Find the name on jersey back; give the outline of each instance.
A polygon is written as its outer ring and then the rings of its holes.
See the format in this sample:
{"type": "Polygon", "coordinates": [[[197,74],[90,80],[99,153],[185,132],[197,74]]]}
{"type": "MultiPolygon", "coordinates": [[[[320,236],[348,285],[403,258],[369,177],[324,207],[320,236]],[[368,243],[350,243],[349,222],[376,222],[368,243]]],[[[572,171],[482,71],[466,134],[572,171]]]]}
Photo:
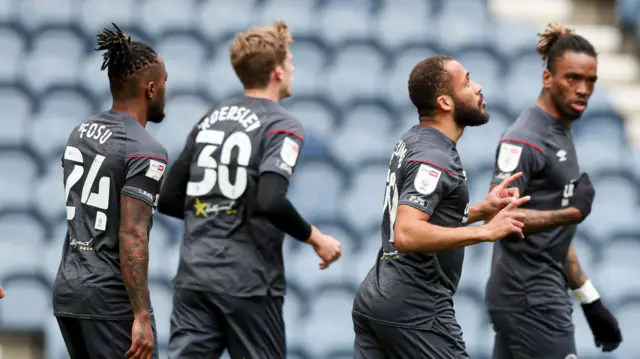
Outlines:
{"type": "Polygon", "coordinates": [[[216,123],[220,121],[236,121],[245,128],[245,132],[250,132],[260,127],[261,125],[258,116],[249,109],[244,107],[232,106],[224,106],[214,111],[198,125],[198,130],[207,130],[216,123]]]}
{"type": "Polygon", "coordinates": [[[79,137],[81,139],[85,136],[88,138],[96,140],[101,144],[103,144],[112,136],[112,131],[104,125],[99,125],[95,123],[90,124],[85,122],[81,124],[78,128],[78,132],[80,132],[79,137]]]}

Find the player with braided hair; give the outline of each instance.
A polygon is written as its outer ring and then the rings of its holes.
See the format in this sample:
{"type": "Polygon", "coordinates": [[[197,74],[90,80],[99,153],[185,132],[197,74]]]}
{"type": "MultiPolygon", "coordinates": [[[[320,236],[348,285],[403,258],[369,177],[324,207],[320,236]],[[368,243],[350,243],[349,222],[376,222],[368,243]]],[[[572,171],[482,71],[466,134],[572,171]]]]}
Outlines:
{"type": "Polygon", "coordinates": [[[149,45],[133,40],[114,24],[115,31],[105,29],[98,37],[96,51],[105,51],[101,70],[107,69],[113,101],[111,109],[90,117],[75,127],[69,137],[62,160],[66,195],[66,215],[68,226],[62,257],[53,292],[53,308],[71,359],[102,358],[120,358],[149,359],[158,357],[155,327],[148,286],[148,237],[152,224],[151,217],[156,206],[161,180],[168,162],[166,149],[149,135],[145,128],[148,122],[158,123],[164,119],[165,91],[167,76],[164,62],[149,45]]]}
{"type": "Polygon", "coordinates": [[[535,106],[523,111],[520,116],[505,132],[499,143],[492,186],[496,186],[513,173],[524,173],[513,184],[523,196],[530,195],[532,199],[520,209],[526,213],[523,230],[525,238],[513,238],[494,243],[491,275],[486,288],[486,301],[496,333],[493,359],[526,359],[573,358],[577,356],[572,319],[572,304],[567,293],[570,288],[581,304],[597,346],[606,352],[614,350],[622,340],[617,321],[603,304],[596,289],[583,272],[571,242],[578,226],[590,213],[595,191],[587,174],[580,171],[571,133],[572,123],[580,118],[594,89],[597,78],[597,54],[593,46],[584,38],[558,24],[552,24],[540,35],[537,50],[545,62],[546,68],[543,72],[543,88],[535,106]]]}

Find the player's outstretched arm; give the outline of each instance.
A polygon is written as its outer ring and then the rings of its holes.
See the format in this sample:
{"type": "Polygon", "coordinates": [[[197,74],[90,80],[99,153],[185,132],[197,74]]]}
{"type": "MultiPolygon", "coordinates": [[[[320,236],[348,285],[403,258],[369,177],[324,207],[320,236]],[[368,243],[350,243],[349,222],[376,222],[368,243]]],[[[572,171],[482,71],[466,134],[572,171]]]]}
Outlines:
{"type": "Polygon", "coordinates": [[[488,223],[482,226],[450,228],[438,226],[427,222],[431,216],[409,205],[402,205],[398,206],[393,238],[395,247],[400,252],[435,252],[468,246],[483,242],[488,242],[498,240],[512,234],[522,235],[521,229],[524,216],[516,208],[531,199],[527,196],[513,201],[502,210],[488,223]]]}

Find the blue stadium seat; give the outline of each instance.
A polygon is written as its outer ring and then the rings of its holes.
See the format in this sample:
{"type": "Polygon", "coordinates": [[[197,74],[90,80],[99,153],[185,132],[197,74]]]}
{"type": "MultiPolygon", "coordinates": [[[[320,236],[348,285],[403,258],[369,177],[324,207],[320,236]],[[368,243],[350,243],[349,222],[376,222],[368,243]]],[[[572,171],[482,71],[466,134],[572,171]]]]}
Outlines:
{"type": "Polygon", "coordinates": [[[158,39],[154,47],[157,53],[163,57],[168,74],[168,87],[172,89],[192,89],[196,87],[202,76],[202,67],[208,54],[208,40],[196,32],[182,31],[170,31],[162,34],[158,39]]]}
{"type": "MultiPolygon", "coordinates": [[[[490,185],[493,175],[493,164],[474,168],[473,167],[466,169],[467,173],[467,179],[469,190],[470,199],[469,202],[473,204],[481,202],[487,195],[489,193],[490,185]]],[[[465,161],[464,158],[461,160],[465,161]]]]}
{"type": "Polygon", "coordinates": [[[601,243],[599,238],[584,230],[578,230],[572,241],[572,244],[580,260],[581,266],[584,269],[585,273],[595,273],[602,260],[603,254],[602,249],[602,245],[606,246],[609,241],[609,238],[605,238],[601,243]]]}
{"type": "Polygon", "coordinates": [[[454,307],[456,318],[462,330],[466,346],[468,352],[487,352],[492,349],[493,333],[489,324],[484,303],[483,291],[479,292],[460,290],[454,296],[454,307]]]}
{"type": "Polygon", "coordinates": [[[292,90],[296,98],[301,94],[317,94],[320,89],[320,85],[323,80],[322,76],[326,73],[326,69],[328,62],[329,49],[324,42],[317,38],[305,37],[296,37],[290,49],[292,56],[292,63],[295,69],[292,90]]]}
{"type": "Polygon", "coordinates": [[[165,226],[162,222],[154,218],[153,226],[149,235],[149,271],[150,275],[160,278],[168,278],[176,272],[169,270],[168,265],[169,260],[165,257],[169,250],[178,251],[178,249],[175,245],[174,235],[170,229],[165,226]]]}
{"type": "Polygon", "coordinates": [[[331,140],[332,150],[340,160],[351,168],[354,168],[369,160],[382,160],[387,163],[397,139],[390,136],[396,124],[394,120],[395,112],[393,108],[384,103],[369,101],[364,102],[355,102],[345,106],[347,110],[343,112],[345,121],[331,140]]]}
{"type": "Polygon", "coordinates": [[[23,151],[18,148],[12,148],[4,149],[0,148],[0,166],[3,170],[2,176],[0,176],[0,188],[7,189],[0,192],[0,208],[5,209],[13,205],[23,206],[28,203],[35,180],[40,174],[40,164],[37,158],[28,152],[23,151]]]}
{"type": "Polygon", "coordinates": [[[287,357],[289,359],[314,359],[312,355],[309,354],[307,350],[306,350],[302,347],[292,347],[292,346],[288,344],[287,357]]]}
{"type": "Polygon", "coordinates": [[[365,278],[378,259],[378,254],[381,248],[381,226],[382,216],[381,214],[377,223],[371,225],[370,229],[361,231],[361,236],[359,240],[360,244],[357,252],[351,255],[351,267],[350,278],[349,278],[354,285],[358,286],[365,278]]]}
{"type": "MultiPolygon", "coordinates": [[[[515,57],[523,53],[527,53],[531,55],[535,55],[535,48],[538,40],[537,35],[542,29],[538,28],[526,23],[502,20],[495,22],[494,26],[495,32],[494,40],[490,42],[494,48],[507,57],[515,57]]],[[[542,62],[541,58],[540,63],[542,62]]]]}
{"type": "Polygon", "coordinates": [[[542,88],[542,75],[544,68],[542,60],[538,55],[533,54],[517,57],[512,60],[506,83],[504,94],[504,103],[510,106],[511,111],[519,113],[526,108],[534,106],[542,88]]]}
{"type": "Polygon", "coordinates": [[[615,315],[619,323],[624,340],[615,352],[616,356],[619,358],[637,358],[637,342],[632,338],[636,338],[640,337],[640,328],[637,323],[640,322],[640,298],[636,293],[635,295],[621,302],[618,308],[613,309],[615,315]]]}
{"type": "Polygon", "coordinates": [[[21,0],[19,8],[19,21],[30,28],[34,28],[45,25],[58,24],[68,24],[76,21],[76,11],[77,1],[73,0],[62,0],[53,2],[46,0],[21,0]]]}
{"type": "Polygon", "coordinates": [[[500,103],[504,94],[503,75],[506,64],[498,53],[489,48],[473,46],[461,49],[455,57],[470,73],[470,79],[481,86],[485,100],[488,105],[494,105],[500,103]]]}
{"type": "Polygon", "coordinates": [[[149,131],[155,136],[160,143],[166,147],[170,157],[177,157],[184,147],[187,137],[196,124],[207,112],[214,104],[213,101],[202,93],[184,92],[177,92],[172,95],[171,101],[168,101],[165,112],[166,116],[165,120],[159,124],[152,124],[148,126],[149,131]]]}
{"type": "Polygon", "coordinates": [[[596,113],[592,112],[588,115],[585,115],[583,119],[576,121],[574,130],[575,145],[582,170],[588,172],[592,172],[604,169],[616,170],[627,165],[627,140],[623,122],[624,121],[613,112],[596,113]],[[601,143],[607,143],[606,150],[602,147],[601,143]]]}
{"type": "MultiPolygon", "coordinates": [[[[79,21],[86,32],[90,34],[97,34],[105,28],[113,29],[111,23],[115,23],[122,30],[131,36],[129,26],[139,21],[140,8],[138,0],[115,0],[111,2],[106,2],[99,0],[84,0],[75,6],[78,7],[80,12],[79,21]]],[[[141,40],[132,36],[134,40],[141,40]]]]}
{"type": "Polygon", "coordinates": [[[320,97],[312,97],[294,96],[291,102],[285,106],[303,125],[305,136],[310,135],[325,139],[329,139],[335,132],[340,122],[339,111],[328,99],[320,97]]]}
{"type": "Polygon", "coordinates": [[[636,28],[638,25],[638,19],[636,16],[640,8],[640,1],[636,0],[618,0],[617,3],[617,15],[621,25],[625,28],[636,28]]]}
{"type": "Polygon", "coordinates": [[[31,202],[33,206],[52,218],[65,211],[65,201],[66,203],[65,192],[64,174],[61,162],[61,155],[57,159],[53,159],[46,165],[46,171],[42,177],[38,178],[31,195],[31,202]]]}
{"type": "Polygon", "coordinates": [[[319,10],[318,17],[319,26],[318,30],[323,39],[331,44],[337,44],[344,41],[354,39],[365,39],[370,37],[372,33],[372,23],[370,15],[371,9],[370,5],[368,1],[327,1],[325,5],[319,10]]]}
{"type": "Polygon", "coordinates": [[[29,273],[33,271],[37,271],[42,263],[47,234],[47,223],[33,213],[23,210],[14,210],[0,213],[0,233],[2,233],[2,238],[0,238],[0,276],[9,272],[24,272],[29,273]]]}
{"type": "Polygon", "coordinates": [[[242,31],[246,31],[250,25],[256,25],[256,17],[254,8],[256,0],[217,0],[215,1],[207,1],[203,2],[200,8],[196,9],[197,12],[195,22],[202,33],[212,37],[242,31]]]}
{"type": "Polygon", "coordinates": [[[331,285],[318,289],[314,296],[314,305],[303,330],[305,334],[306,348],[317,356],[321,355],[333,348],[348,348],[353,346],[354,334],[351,313],[353,298],[356,288],[347,286],[331,285]]]}
{"type": "Polygon", "coordinates": [[[149,281],[149,289],[152,306],[156,323],[157,337],[158,343],[167,343],[169,339],[170,329],[170,318],[173,306],[172,290],[169,282],[161,279],[151,278],[149,281]]]}
{"type": "Polygon", "coordinates": [[[198,13],[197,4],[198,0],[183,0],[179,1],[167,0],[157,0],[153,1],[145,1],[140,3],[139,21],[144,29],[152,35],[158,35],[167,30],[185,30],[190,28],[192,24],[196,21],[198,13]]]}
{"type": "Polygon", "coordinates": [[[390,48],[397,48],[399,44],[403,45],[411,42],[420,41],[422,42],[432,40],[433,33],[430,26],[432,2],[420,0],[406,0],[401,2],[397,1],[384,0],[377,12],[374,18],[373,30],[375,37],[381,41],[384,45],[390,48]]]}
{"type": "MultiPolygon", "coordinates": [[[[418,63],[427,58],[437,54],[441,51],[430,45],[426,45],[421,43],[411,45],[403,46],[399,53],[391,58],[393,62],[389,71],[387,86],[387,95],[394,104],[405,106],[412,106],[409,96],[408,89],[408,83],[411,72],[418,63]]],[[[417,116],[412,122],[417,123],[417,116]]]]}
{"type": "MultiPolygon", "coordinates": [[[[308,300],[309,298],[304,294],[306,293],[288,278],[287,279],[287,293],[284,301],[283,312],[283,316],[285,323],[285,328],[288,348],[295,347],[302,341],[303,333],[301,332],[304,322],[304,318],[308,315],[311,304],[308,300]]],[[[285,258],[285,266],[289,262],[290,258],[285,258]]]]}
{"type": "MultiPolygon", "coordinates": [[[[489,122],[485,125],[474,127],[467,127],[458,142],[456,146],[463,165],[466,168],[481,166],[491,166],[494,164],[496,151],[501,135],[507,129],[511,122],[508,114],[498,109],[493,109],[487,106],[486,110],[491,116],[489,122]]],[[[485,187],[488,189],[488,182],[485,187]]]]}
{"type": "Polygon", "coordinates": [[[13,21],[17,16],[19,12],[19,0],[0,0],[0,21],[13,21]]]}
{"type": "Polygon", "coordinates": [[[39,91],[56,84],[73,84],[76,79],[78,68],[86,53],[88,42],[79,28],[62,26],[46,27],[38,31],[32,47],[25,65],[27,70],[24,75],[26,81],[32,89],[39,91]]]}
{"type": "MultiPolygon", "coordinates": [[[[106,95],[110,94],[109,80],[108,78],[107,71],[101,71],[101,67],[103,62],[103,58],[99,52],[95,52],[84,57],[79,65],[77,77],[77,83],[85,88],[91,89],[91,92],[95,95],[106,95]]],[[[108,107],[101,107],[100,110],[104,110],[111,107],[111,99],[109,95],[109,100],[108,107]]]]}
{"type": "Polygon", "coordinates": [[[20,331],[22,330],[31,331],[40,330],[45,323],[47,318],[51,315],[51,288],[49,283],[42,278],[26,273],[20,274],[5,276],[2,283],[7,295],[2,301],[0,308],[0,323],[4,329],[20,331]]]}
{"type": "Polygon", "coordinates": [[[472,246],[466,248],[463,269],[459,284],[459,290],[465,291],[476,291],[480,293],[484,293],[485,287],[489,277],[491,269],[492,256],[493,250],[493,244],[489,243],[484,243],[472,246]]]}
{"type": "Polygon", "coordinates": [[[27,48],[27,35],[21,28],[7,24],[2,24],[0,27],[0,48],[2,48],[2,52],[0,52],[0,61],[3,65],[0,68],[0,81],[13,81],[19,78],[22,74],[25,58],[25,52],[27,48]]]}
{"type": "Polygon", "coordinates": [[[261,24],[269,24],[281,20],[285,21],[290,28],[296,42],[298,36],[306,36],[317,33],[318,22],[314,20],[316,13],[316,0],[266,0],[263,5],[259,8],[258,18],[261,24]]]}
{"type": "Polygon", "coordinates": [[[634,234],[618,235],[611,233],[606,237],[606,244],[602,247],[603,255],[602,261],[597,271],[589,272],[594,278],[594,284],[598,286],[605,297],[612,298],[619,298],[628,295],[640,293],[640,284],[633,280],[624,280],[624,278],[629,278],[630,273],[636,273],[640,270],[640,266],[637,259],[640,254],[640,242],[634,234]]]}
{"type": "Polygon", "coordinates": [[[483,45],[487,44],[492,40],[494,33],[494,29],[493,24],[488,16],[488,12],[484,3],[477,1],[470,2],[454,0],[444,2],[441,10],[435,15],[437,26],[437,37],[441,47],[447,51],[454,52],[464,46],[473,45],[483,45]],[[451,25],[456,23],[456,27],[451,25]]]}
{"type": "Polygon", "coordinates": [[[230,60],[229,50],[226,43],[221,42],[216,49],[215,56],[204,66],[203,70],[202,81],[204,81],[203,85],[216,99],[225,99],[235,93],[242,92],[242,85],[235,73],[232,67],[230,60]]]}
{"type": "Polygon", "coordinates": [[[90,95],[87,90],[79,87],[63,86],[48,89],[41,98],[38,111],[35,115],[32,124],[31,135],[27,139],[30,144],[43,156],[50,154],[52,150],[64,147],[72,130],[81,123],[96,112],[95,100],[90,95]]]}
{"type": "Polygon", "coordinates": [[[350,186],[341,196],[341,203],[340,207],[342,217],[347,219],[359,230],[365,229],[381,221],[381,217],[388,167],[387,163],[382,162],[378,165],[374,164],[372,165],[359,167],[354,171],[350,186]]]}
{"type": "Polygon", "coordinates": [[[52,315],[47,315],[44,325],[42,329],[44,332],[44,359],[70,359],[56,318],[52,315]]]}
{"type": "Polygon", "coordinates": [[[28,92],[23,88],[11,86],[10,84],[0,84],[0,108],[4,109],[0,115],[0,123],[6,124],[0,134],[0,142],[4,145],[22,145],[27,135],[29,128],[29,120],[33,110],[33,103],[28,92]]]}
{"type": "Polygon", "coordinates": [[[588,102],[588,106],[583,116],[588,117],[592,114],[595,113],[613,112],[614,111],[609,91],[605,88],[599,87],[593,93],[588,102]]]}
{"type": "Polygon", "coordinates": [[[339,199],[346,184],[346,177],[342,169],[339,164],[329,160],[321,159],[306,159],[298,164],[294,175],[296,180],[292,182],[289,192],[292,200],[298,209],[305,217],[326,218],[335,218],[339,216],[339,199]]]}
{"type": "Polygon", "coordinates": [[[345,345],[343,348],[335,349],[333,349],[327,352],[323,359],[349,359],[354,358],[354,352],[353,345],[349,346],[345,345]]]}
{"type": "Polygon", "coordinates": [[[637,182],[631,176],[627,176],[624,172],[617,173],[605,170],[602,174],[593,173],[590,177],[597,191],[590,216],[581,225],[587,228],[594,233],[598,235],[605,235],[612,230],[631,230],[634,226],[634,213],[636,213],[638,206],[638,187],[637,182]]]}
{"type": "Polygon", "coordinates": [[[333,97],[338,103],[344,103],[356,97],[369,97],[382,96],[386,79],[386,60],[384,50],[372,42],[364,42],[357,41],[346,43],[338,49],[332,64],[327,74],[325,91],[333,97]]]}

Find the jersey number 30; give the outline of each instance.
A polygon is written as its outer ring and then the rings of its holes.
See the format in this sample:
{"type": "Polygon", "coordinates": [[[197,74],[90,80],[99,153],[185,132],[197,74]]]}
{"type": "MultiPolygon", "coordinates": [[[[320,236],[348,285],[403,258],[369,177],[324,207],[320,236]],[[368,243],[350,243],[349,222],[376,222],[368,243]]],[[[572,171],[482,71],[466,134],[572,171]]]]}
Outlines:
{"type": "MultiPolygon", "coordinates": [[[[106,176],[101,177],[99,183],[99,188],[97,193],[92,193],[91,190],[105,157],[101,155],[96,155],[82,186],[81,199],[81,203],[103,210],[107,210],[109,205],[110,187],[110,178],[106,176]]],[[[72,146],[67,146],[64,155],[64,159],[81,164],[75,165],[72,171],[66,179],[65,186],[66,201],[69,202],[69,196],[72,187],[82,179],[84,172],[84,159],[79,149],[72,146]]],[[[97,211],[96,216],[95,228],[103,231],[106,229],[107,217],[105,213],[101,211],[97,211]]],[[[67,205],[66,210],[67,216],[67,220],[74,220],[77,207],[67,205]]]]}
{"type": "Polygon", "coordinates": [[[204,176],[202,180],[197,182],[189,182],[187,186],[187,195],[193,197],[208,195],[214,188],[217,182],[221,194],[229,199],[238,199],[246,190],[248,177],[246,167],[249,163],[252,150],[252,145],[249,136],[243,132],[238,132],[232,133],[225,141],[225,132],[216,130],[204,130],[198,133],[195,142],[206,144],[201,151],[197,160],[197,166],[204,169],[204,176]],[[238,153],[236,161],[237,166],[236,177],[233,185],[230,180],[229,166],[231,163],[232,150],[236,147],[238,148],[238,153]],[[221,147],[219,158],[220,164],[212,157],[220,145],[221,147]]]}

